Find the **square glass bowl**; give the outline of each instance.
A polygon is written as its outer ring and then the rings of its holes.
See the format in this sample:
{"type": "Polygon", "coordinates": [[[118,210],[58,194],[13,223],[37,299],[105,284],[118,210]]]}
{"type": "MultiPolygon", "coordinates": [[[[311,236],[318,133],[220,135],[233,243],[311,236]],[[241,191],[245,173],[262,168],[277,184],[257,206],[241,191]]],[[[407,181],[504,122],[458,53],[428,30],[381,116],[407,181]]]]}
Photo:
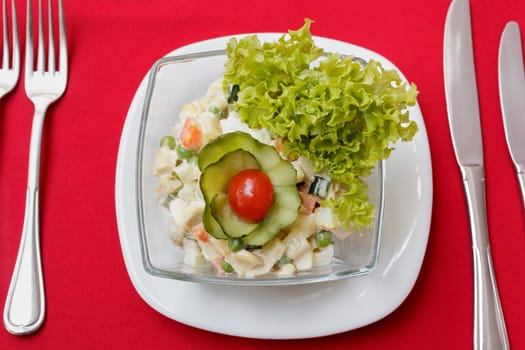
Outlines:
{"type": "Polygon", "coordinates": [[[335,250],[333,259],[331,264],[302,271],[290,276],[279,276],[275,274],[269,274],[253,277],[239,277],[231,274],[219,275],[212,264],[196,268],[183,263],[183,249],[171,241],[169,233],[170,223],[169,211],[157,201],[155,193],[156,178],[153,174],[153,168],[155,153],[159,146],[160,139],[176,124],[179,113],[184,105],[203,96],[211,83],[222,76],[226,55],[224,50],[167,57],[158,60],[150,71],[141,123],[137,153],[138,158],[136,171],[139,231],[143,266],[149,274],[170,279],[219,284],[238,285],[286,285],[325,281],[369,274],[376,265],[379,254],[384,202],[384,162],[379,162],[372,174],[367,179],[370,199],[377,209],[373,227],[359,233],[355,233],[342,240],[334,237],[335,250]]]}

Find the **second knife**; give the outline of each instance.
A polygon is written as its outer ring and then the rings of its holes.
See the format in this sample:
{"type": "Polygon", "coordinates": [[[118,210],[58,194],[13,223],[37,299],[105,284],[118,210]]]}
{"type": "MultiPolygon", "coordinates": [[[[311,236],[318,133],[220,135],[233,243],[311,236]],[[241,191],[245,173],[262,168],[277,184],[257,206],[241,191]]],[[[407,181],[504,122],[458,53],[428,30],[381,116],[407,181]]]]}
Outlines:
{"type": "Polygon", "coordinates": [[[510,22],[506,25],[501,38],[499,52],[499,89],[501,105],[508,148],[515,166],[520,185],[523,200],[525,201],[525,138],[522,136],[525,131],[525,78],[519,25],[515,22],[510,22]]]}

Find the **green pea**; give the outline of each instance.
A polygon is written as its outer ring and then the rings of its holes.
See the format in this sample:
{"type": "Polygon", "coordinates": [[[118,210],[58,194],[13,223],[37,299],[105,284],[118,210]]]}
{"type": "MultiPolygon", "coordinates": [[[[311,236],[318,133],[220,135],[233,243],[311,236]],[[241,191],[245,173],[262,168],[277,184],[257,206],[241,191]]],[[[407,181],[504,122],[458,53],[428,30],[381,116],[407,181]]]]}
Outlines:
{"type": "Polygon", "coordinates": [[[195,154],[195,152],[193,150],[185,148],[181,144],[177,144],[176,148],[177,154],[180,159],[191,159],[195,154]]]}
{"type": "Polygon", "coordinates": [[[229,248],[232,252],[236,252],[243,249],[245,246],[244,242],[239,238],[233,238],[229,240],[228,244],[229,248]]]}
{"type": "Polygon", "coordinates": [[[279,266],[283,266],[292,262],[292,259],[291,259],[285,254],[278,260],[277,265],[279,266]]]}
{"type": "Polygon", "coordinates": [[[224,260],[222,260],[221,263],[221,268],[222,268],[224,272],[229,273],[233,272],[233,268],[231,264],[224,260]]]}
{"type": "Polygon", "coordinates": [[[164,146],[166,146],[173,150],[176,146],[176,142],[174,137],[172,136],[165,136],[161,138],[160,143],[161,147],[164,146]]]}
{"type": "Polygon", "coordinates": [[[323,230],[321,231],[320,231],[315,234],[315,238],[317,245],[321,248],[325,247],[331,244],[332,242],[332,233],[329,231],[323,230]]]}
{"type": "Polygon", "coordinates": [[[222,111],[218,108],[219,107],[213,106],[209,108],[209,111],[215,115],[219,115],[221,112],[222,111]]]}

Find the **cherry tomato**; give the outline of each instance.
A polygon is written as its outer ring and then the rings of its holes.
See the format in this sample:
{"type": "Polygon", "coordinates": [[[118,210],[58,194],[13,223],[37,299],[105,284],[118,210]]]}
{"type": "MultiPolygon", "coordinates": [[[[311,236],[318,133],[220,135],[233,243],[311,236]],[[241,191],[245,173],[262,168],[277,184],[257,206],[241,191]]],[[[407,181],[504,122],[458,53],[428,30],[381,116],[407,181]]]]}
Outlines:
{"type": "Polygon", "coordinates": [[[228,188],[228,196],[230,205],[235,214],[246,221],[256,223],[263,219],[273,203],[274,197],[273,187],[270,178],[263,171],[256,169],[247,169],[239,172],[231,179],[228,188]]]}

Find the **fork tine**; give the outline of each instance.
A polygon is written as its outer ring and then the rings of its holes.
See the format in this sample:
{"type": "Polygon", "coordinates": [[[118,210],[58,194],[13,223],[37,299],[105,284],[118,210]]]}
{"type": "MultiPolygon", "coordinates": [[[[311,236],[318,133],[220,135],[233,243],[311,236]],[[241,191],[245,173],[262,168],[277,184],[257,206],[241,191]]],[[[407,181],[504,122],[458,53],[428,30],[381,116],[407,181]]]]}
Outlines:
{"type": "Polygon", "coordinates": [[[47,63],[48,67],[48,71],[51,73],[55,73],[55,50],[54,39],[53,20],[52,11],[51,0],[48,0],[48,25],[49,29],[48,48],[48,59],[47,63]]]}
{"type": "Polygon", "coordinates": [[[44,70],[44,42],[43,25],[43,21],[42,0],[38,0],[38,40],[37,63],[37,71],[39,72],[43,72],[44,70]]]}
{"type": "Polygon", "coordinates": [[[12,69],[16,72],[18,72],[20,64],[20,56],[18,34],[18,29],[16,13],[16,9],[14,0],[11,0],[11,9],[12,39],[12,47],[13,55],[11,59],[11,48],[9,42],[8,25],[7,4],[7,0],[2,0],[2,9],[3,31],[3,43],[2,68],[5,69],[12,69]]]}
{"type": "Polygon", "coordinates": [[[26,27],[26,38],[25,61],[25,79],[27,84],[27,80],[32,74],[34,62],[33,61],[33,36],[32,13],[32,9],[31,0],[27,0],[27,4],[26,27]]]}
{"type": "Polygon", "coordinates": [[[1,28],[3,32],[2,38],[0,40],[0,47],[2,47],[2,56],[0,59],[0,98],[1,98],[12,90],[18,82],[20,70],[20,54],[18,38],[18,33],[16,11],[14,0],[11,0],[11,4],[8,3],[9,0],[2,0],[2,2],[0,10],[2,18],[2,23],[1,28]],[[9,30],[9,16],[8,7],[11,6],[11,21],[12,29],[10,34],[9,30]]]}
{"type": "Polygon", "coordinates": [[[59,55],[59,67],[61,74],[64,74],[67,81],[68,69],[67,45],[66,29],[63,6],[63,1],[59,0],[59,46],[60,50],[59,55]]]}
{"type": "Polygon", "coordinates": [[[16,1],[12,0],[11,6],[12,18],[12,22],[13,44],[13,53],[12,66],[14,70],[18,73],[19,72],[20,64],[20,52],[19,45],[18,28],[16,12],[15,2],[16,1]]]}
{"type": "Polygon", "coordinates": [[[3,31],[3,47],[2,64],[2,68],[6,68],[5,69],[9,68],[9,60],[10,52],[8,38],[8,31],[6,3],[6,1],[4,0],[2,2],[2,9],[3,31]]]}

